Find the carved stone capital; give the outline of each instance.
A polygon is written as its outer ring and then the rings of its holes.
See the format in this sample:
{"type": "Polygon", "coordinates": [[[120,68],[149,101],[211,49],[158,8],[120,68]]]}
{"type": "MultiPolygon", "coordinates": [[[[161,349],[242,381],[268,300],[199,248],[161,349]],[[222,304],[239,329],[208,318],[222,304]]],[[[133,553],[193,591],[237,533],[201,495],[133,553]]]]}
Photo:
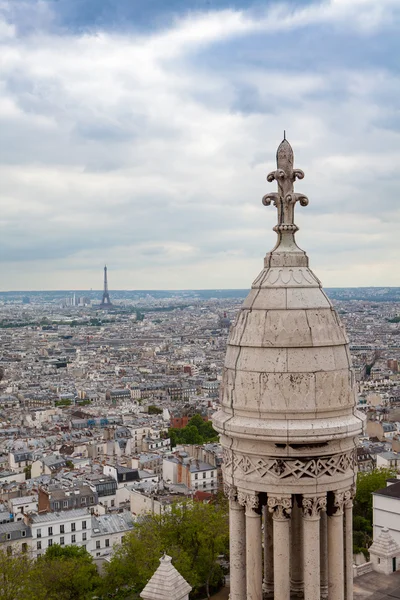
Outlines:
{"type": "Polygon", "coordinates": [[[245,507],[246,509],[257,510],[259,504],[259,500],[257,492],[246,492],[238,489],[237,498],[240,505],[245,507]]]}
{"type": "Polygon", "coordinates": [[[237,488],[234,486],[224,483],[223,489],[224,491],[224,495],[230,500],[237,500],[237,488]]]}
{"type": "Polygon", "coordinates": [[[356,492],[356,486],[354,485],[349,489],[344,492],[344,504],[345,508],[352,508],[353,506],[353,500],[355,496],[356,492]]]}
{"type": "Polygon", "coordinates": [[[273,518],[280,519],[289,518],[292,508],[292,500],[291,496],[268,496],[267,504],[268,506],[268,510],[273,514],[273,518]]]}
{"type": "Polygon", "coordinates": [[[309,497],[303,496],[302,500],[303,516],[306,519],[310,519],[319,518],[319,514],[321,511],[326,509],[327,503],[327,499],[326,494],[322,496],[315,496],[309,497]]]}
{"type": "Polygon", "coordinates": [[[345,498],[345,493],[343,492],[334,492],[334,497],[332,509],[332,514],[335,515],[343,515],[344,510],[345,498]]]}

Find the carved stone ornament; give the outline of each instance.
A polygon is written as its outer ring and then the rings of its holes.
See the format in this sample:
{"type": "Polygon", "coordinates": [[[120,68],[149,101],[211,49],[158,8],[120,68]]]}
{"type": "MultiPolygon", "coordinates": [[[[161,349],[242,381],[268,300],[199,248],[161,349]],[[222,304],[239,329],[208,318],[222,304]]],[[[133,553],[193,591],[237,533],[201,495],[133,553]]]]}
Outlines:
{"type": "Polygon", "coordinates": [[[268,496],[267,504],[269,512],[273,513],[273,518],[281,519],[285,518],[289,518],[292,508],[292,500],[291,496],[280,496],[282,497],[274,496],[268,496]]]}
{"type": "Polygon", "coordinates": [[[237,488],[226,483],[225,482],[223,487],[224,491],[224,495],[230,500],[237,500],[237,488]]]}
{"type": "Polygon", "coordinates": [[[294,183],[296,179],[304,179],[304,174],[302,170],[293,168],[294,160],[294,156],[293,151],[288,141],[284,138],[277,150],[277,169],[269,173],[267,177],[268,183],[276,180],[279,192],[266,194],[262,199],[262,203],[268,207],[272,201],[278,211],[278,223],[273,229],[278,233],[290,233],[294,239],[294,234],[298,229],[294,222],[294,207],[297,201],[303,206],[307,206],[309,201],[305,195],[294,192],[294,183]]]}
{"type": "Polygon", "coordinates": [[[239,490],[237,496],[238,501],[240,505],[246,507],[246,508],[255,510],[257,509],[259,505],[259,501],[258,494],[255,492],[246,492],[239,490]]]}
{"type": "Polygon", "coordinates": [[[320,510],[325,510],[327,505],[327,499],[326,495],[322,496],[306,497],[303,496],[302,500],[303,516],[306,518],[315,518],[319,517],[320,510]]]}
{"type": "Polygon", "coordinates": [[[310,478],[315,479],[325,476],[333,477],[339,474],[343,474],[347,473],[349,469],[353,469],[356,463],[356,459],[355,450],[351,450],[345,453],[324,457],[308,459],[304,458],[290,459],[251,457],[237,453],[234,453],[230,450],[224,448],[223,457],[224,461],[223,465],[224,471],[228,473],[233,467],[233,474],[237,469],[246,475],[255,474],[261,478],[271,474],[274,478],[281,479],[292,478],[296,480],[304,478],[310,478]]]}
{"type": "Polygon", "coordinates": [[[344,502],[345,508],[351,508],[353,505],[353,498],[355,497],[356,491],[356,487],[354,484],[352,487],[344,492],[344,502]]]}
{"type": "Polygon", "coordinates": [[[340,515],[343,514],[345,501],[345,493],[343,492],[335,492],[334,495],[334,500],[333,504],[332,513],[336,515],[340,515]]]}

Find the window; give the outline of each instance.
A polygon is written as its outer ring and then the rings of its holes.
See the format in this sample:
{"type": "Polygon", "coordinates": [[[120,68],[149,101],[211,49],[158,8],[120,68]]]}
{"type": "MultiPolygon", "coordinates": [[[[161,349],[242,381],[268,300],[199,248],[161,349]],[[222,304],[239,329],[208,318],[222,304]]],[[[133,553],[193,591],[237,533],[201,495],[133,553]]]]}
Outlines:
{"type": "Polygon", "coordinates": [[[115,501],[113,498],[111,501],[111,507],[114,507],[115,505],[115,501]]]}
{"type": "Polygon", "coordinates": [[[60,534],[64,534],[65,532],[65,525],[63,524],[64,525],[60,525],[60,534]]]}
{"type": "Polygon", "coordinates": [[[9,533],[7,533],[7,540],[11,540],[11,534],[9,533]]]}
{"type": "Polygon", "coordinates": [[[85,541],[87,540],[87,535],[88,534],[84,533],[82,535],[82,540],[85,541]]]}
{"type": "Polygon", "coordinates": [[[38,541],[37,544],[37,549],[40,550],[42,548],[41,541],[38,541]]]}
{"type": "Polygon", "coordinates": [[[109,541],[110,543],[110,541],[111,540],[107,539],[105,541],[105,547],[109,547],[110,545],[109,541]]]}
{"type": "Polygon", "coordinates": [[[98,541],[100,540],[96,541],[96,549],[100,549],[100,541],[98,541]]]}
{"type": "Polygon", "coordinates": [[[57,500],[55,503],[54,501],[54,510],[59,510],[60,508],[60,504],[57,500]]]}
{"type": "Polygon", "coordinates": [[[214,475],[214,471],[211,472],[211,476],[213,479],[214,475]]]}
{"type": "Polygon", "coordinates": [[[203,479],[207,478],[206,477],[206,473],[204,471],[203,475],[203,479]]]}
{"type": "Polygon", "coordinates": [[[48,535],[51,536],[53,535],[53,529],[52,527],[48,527],[48,535]]]}
{"type": "Polygon", "coordinates": [[[86,505],[86,497],[82,497],[81,499],[81,503],[82,505],[86,505]]]}
{"type": "Polygon", "coordinates": [[[94,503],[94,496],[90,496],[90,503],[94,503]]]}
{"type": "Polygon", "coordinates": [[[195,480],[199,479],[198,478],[198,474],[195,474],[195,480]]]}
{"type": "Polygon", "coordinates": [[[71,530],[72,532],[76,531],[76,525],[75,523],[71,523],[71,530]]]}
{"type": "Polygon", "coordinates": [[[21,533],[22,537],[26,537],[26,532],[24,529],[21,533]]]}
{"type": "Polygon", "coordinates": [[[76,542],[76,535],[73,534],[71,537],[71,542],[72,544],[76,542]]]}
{"type": "Polygon", "coordinates": [[[48,547],[51,547],[53,545],[53,541],[54,540],[50,539],[48,541],[48,547]]]}
{"type": "Polygon", "coordinates": [[[64,500],[63,502],[63,506],[64,508],[68,508],[68,500],[64,500]]]}
{"type": "Polygon", "coordinates": [[[82,521],[82,529],[85,530],[87,529],[87,525],[86,521],[82,521]]]}
{"type": "Polygon", "coordinates": [[[41,538],[41,529],[38,529],[37,532],[37,538],[41,538]]]}
{"type": "Polygon", "coordinates": [[[60,537],[60,545],[64,545],[65,541],[64,543],[64,537],[60,537]]]}

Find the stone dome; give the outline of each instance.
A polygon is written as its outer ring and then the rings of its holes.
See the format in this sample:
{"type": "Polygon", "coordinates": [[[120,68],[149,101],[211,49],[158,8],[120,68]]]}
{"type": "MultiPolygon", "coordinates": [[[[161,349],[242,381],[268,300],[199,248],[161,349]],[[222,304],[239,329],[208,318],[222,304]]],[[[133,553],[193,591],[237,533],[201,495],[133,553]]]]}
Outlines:
{"type": "Polygon", "coordinates": [[[304,207],[309,203],[306,197],[293,191],[293,182],[304,177],[302,171],[293,168],[293,151],[285,139],[277,151],[277,170],[268,175],[268,181],[277,180],[278,192],[263,197],[263,205],[274,203],[278,210],[278,224],[274,229],[278,235],[277,246],[264,258],[264,268],[252,284],[251,290],[244,302],[229,335],[221,389],[221,408],[213,418],[214,426],[220,434],[224,452],[224,482],[243,489],[270,492],[277,486],[281,492],[297,493],[301,482],[303,489],[327,491],[337,488],[337,475],[345,486],[354,483],[356,436],[362,431],[362,418],[355,410],[356,398],[355,383],[346,333],[337,313],[322,288],[321,283],[309,268],[308,258],[295,242],[294,206],[297,201],[304,207]]]}

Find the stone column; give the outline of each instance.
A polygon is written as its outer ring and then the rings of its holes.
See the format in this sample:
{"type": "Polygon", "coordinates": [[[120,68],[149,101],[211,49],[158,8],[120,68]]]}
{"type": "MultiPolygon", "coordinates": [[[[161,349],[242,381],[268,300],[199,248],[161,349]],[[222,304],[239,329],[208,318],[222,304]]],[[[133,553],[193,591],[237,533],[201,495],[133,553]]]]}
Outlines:
{"type": "Polygon", "coordinates": [[[344,543],[343,516],[344,492],[332,492],[333,497],[328,507],[328,516],[327,520],[328,524],[328,593],[329,600],[344,600],[344,543]]]}
{"type": "Polygon", "coordinates": [[[291,519],[291,595],[302,597],[304,592],[303,565],[303,522],[301,509],[296,500],[294,498],[291,519]]]}
{"type": "Polygon", "coordinates": [[[262,600],[262,542],[261,515],[258,510],[259,504],[258,494],[254,492],[246,492],[238,491],[238,503],[245,507],[246,549],[246,582],[246,595],[242,597],[248,600],[262,600]]]}
{"type": "Polygon", "coordinates": [[[346,491],[344,497],[344,514],[345,538],[344,542],[345,546],[345,600],[353,600],[353,520],[352,516],[353,502],[353,498],[355,494],[355,487],[350,488],[352,489],[346,491]]]}
{"type": "Polygon", "coordinates": [[[273,562],[273,526],[272,515],[265,504],[263,508],[264,530],[264,572],[263,589],[264,597],[267,598],[273,597],[274,585],[273,562]]]}
{"type": "Polygon", "coordinates": [[[321,596],[321,600],[328,600],[328,554],[327,531],[327,515],[326,510],[322,510],[320,514],[320,574],[321,596]]]}
{"type": "Polygon", "coordinates": [[[245,521],[245,514],[244,507],[239,504],[237,497],[237,492],[236,488],[225,485],[225,492],[229,499],[229,519],[230,541],[230,600],[243,600],[246,596],[246,544],[245,521]]]}
{"type": "Polygon", "coordinates": [[[302,503],[303,511],[303,532],[304,544],[303,548],[304,556],[304,598],[307,600],[320,600],[320,543],[319,539],[320,533],[320,511],[326,508],[327,502],[326,495],[320,496],[309,496],[303,495],[302,503]]]}
{"type": "Polygon", "coordinates": [[[268,496],[268,506],[273,515],[274,555],[274,600],[290,600],[290,516],[292,504],[291,496],[284,496],[278,497],[272,496],[268,496]]]}

